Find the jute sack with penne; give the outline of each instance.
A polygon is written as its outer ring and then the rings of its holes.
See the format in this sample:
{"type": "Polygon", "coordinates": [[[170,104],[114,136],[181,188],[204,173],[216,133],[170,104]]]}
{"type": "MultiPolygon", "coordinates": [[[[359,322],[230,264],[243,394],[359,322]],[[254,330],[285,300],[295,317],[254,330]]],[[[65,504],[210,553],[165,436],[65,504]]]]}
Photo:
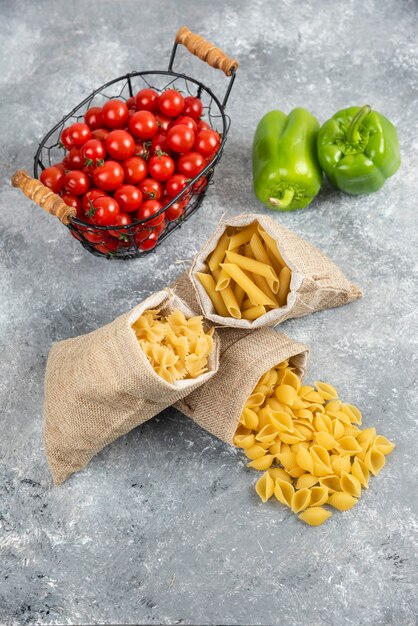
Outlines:
{"type": "MultiPolygon", "coordinates": [[[[197,389],[175,404],[176,408],[181,411],[206,430],[228,444],[233,444],[234,435],[238,426],[244,406],[260,379],[269,369],[287,361],[299,377],[304,377],[308,354],[308,348],[284,335],[268,328],[263,328],[252,331],[244,331],[232,328],[219,328],[218,332],[221,344],[220,355],[220,365],[218,371],[204,386],[197,389]]],[[[187,286],[186,282],[181,278],[181,286],[187,286]]]]}
{"type": "Polygon", "coordinates": [[[102,448],[182,398],[211,379],[219,367],[219,340],[217,334],[205,324],[181,298],[168,289],[156,293],[109,324],[88,334],[53,344],[48,359],[45,380],[45,427],[44,431],[46,454],[55,484],[60,484],[73,473],[85,467],[102,448]]]}
{"type": "Polygon", "coordinates": [[[340,306],[362,297],[362,292],[346,278],[341,270],[323,253],[311,244],[268,217],[256,214],[244,214],[238,217],[224,220],[194,258],[190,272],[190,276],[200,308],[207,319],[216,324],[246,329],[277,325],[287,319],[306,315],[319,310],[340,306]]]}

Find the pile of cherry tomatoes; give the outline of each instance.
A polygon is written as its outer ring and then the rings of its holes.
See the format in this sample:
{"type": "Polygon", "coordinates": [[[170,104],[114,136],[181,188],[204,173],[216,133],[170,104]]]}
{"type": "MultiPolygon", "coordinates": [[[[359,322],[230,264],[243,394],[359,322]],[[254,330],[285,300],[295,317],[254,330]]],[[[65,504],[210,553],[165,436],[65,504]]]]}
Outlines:
{"type": "Polygon", "coordinates": [[[77,239],[80,233],[99,252],[107,254],[120,248],[134,245],[132,238],[140,250],[150,250],[156,245],[168,222],[180,219],[193,193],[198,193],[206,184],[206,177],[202,178],[165,211],[160,212],[169,202],[187,187],[191,180],[199,175],[220,148],[222,138],[202,118],[203,106],[199,98],[191,96],[184,97],[179,91],[171,88],[159,93],[147,87],[127,100],[111,99],[101,107],[92,107],[86,111],[83,122],[76,122],[62,131],[61,142],[67,153],[62,161],[43,170],[40,177],[42,183],[61,196],[66,204],[75,208],[79,219],[86,223],[86,227],[78,225],[72,232],[77,239]],[[100,230],[95,227],[116,226],[128,228],[100,230]],[[146,220],[144,224],[134,225],[138,220],[146,220]]]}

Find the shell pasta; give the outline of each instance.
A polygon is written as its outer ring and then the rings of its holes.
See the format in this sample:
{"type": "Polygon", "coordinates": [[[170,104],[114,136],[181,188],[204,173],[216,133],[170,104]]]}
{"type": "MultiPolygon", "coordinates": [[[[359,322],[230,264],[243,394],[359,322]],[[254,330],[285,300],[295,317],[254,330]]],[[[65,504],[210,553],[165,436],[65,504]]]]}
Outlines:
{"type": "Polygon", "coordinates": [[[187,319],[180,310],[175,309],[166,316],[160,315],[160,310],[149,310],[144,312],[132,326],[141,347],[151,365],[157,374],[169,383],[173,384],[179,380],[196,378],[207,371],[208,360],[213,348],[213,329],[205,333],[201,316],[195,316],[187,319]]]}
{"type": "Polygon", "coordinates": [[[256,320],[270,310],[286,306],[288,293],[290,289],[291,271],[283,259],[276,242],[257,222],[245,228],[230,228],[223,233],[214,250],[206,261],[206,271],[195,274],[207,293],[217,314],[223,317],[238,319],[256,320]]]}
{"type": "Polygon", "coordinates": [[[332,514],[332,508],[345,512],[357,504],[363,489],[367,489],[370,475],[377,475],[385,464],[385,456],[392,452],[395,445],[372,428],[360,429],[362,417],[360,412],[355,406],[341,402],[334,387],[321,381],[315,381],[314,386],[304,385],[286,360],[264,374],[245,403],[234,438],[234,445],[242,449],[249,461],[248,467],[264,472],[254,488],[263,502],[273,497],[296,513],[299,519],[312,526],[317,526],[325,522],[332,514]]]}

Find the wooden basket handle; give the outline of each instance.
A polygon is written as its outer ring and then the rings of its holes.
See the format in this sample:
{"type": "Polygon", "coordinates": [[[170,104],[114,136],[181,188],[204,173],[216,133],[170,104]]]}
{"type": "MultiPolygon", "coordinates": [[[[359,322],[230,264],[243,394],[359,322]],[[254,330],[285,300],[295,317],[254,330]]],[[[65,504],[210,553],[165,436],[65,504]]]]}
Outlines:
{"type": "Polygon", "coordinates": [[[76,215],[76,209],[65,204],[61,197],[56,194],[38,180],[30,177],[24,170],[19,170],[12,176],[12,185],[22,191],[28,198],[36,203],[48,213],[59,218],[63,224],[67,225],[76,215]]]}
{"type": "Polygon", "coordinates": [[[213,68],[222,70],[227,76],[231,76],[232,72],[236,70],[238,66],[238,61],[228,56],[220,49],[199,35],[192,32],[186,26],[182,26],[177,33],[175,40],[177,44],[182,44],[193,54],[210,65],[213,68]]]}

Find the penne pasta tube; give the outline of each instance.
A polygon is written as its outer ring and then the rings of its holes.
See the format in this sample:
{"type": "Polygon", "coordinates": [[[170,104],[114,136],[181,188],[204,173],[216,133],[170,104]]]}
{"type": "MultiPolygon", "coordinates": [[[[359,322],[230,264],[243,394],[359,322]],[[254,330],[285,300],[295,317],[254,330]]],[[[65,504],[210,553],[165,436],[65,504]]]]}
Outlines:
{"type": "Polygon", "coordinates": [[[219,267],[220,263],[224,260],[225,252],[228,247],[230,237],[228,235],[226,231],[225,231],[219,241],[215,249],[212,253],[209,259],[208,264],[209,268],[212,273],[219,267]]]}
{"type": "Polygon", "coordinates": [[[230,286],[231,277],[222,269],[220,272],[219,276],[216,283],[216,291],[220,291],[230,286]]]}
{"type": "Polygon", "coordinates": [[[277,293],[279,286],[279,280],[275,272],[271,266],[251,258],[247,258],[246,256],[240,255],[228,250],[226,253],[227,262],[236,264],[239,267],[252,273],[258,274],[266,278],[268,284],[273,293],[277,293]]]}
{"type": "Polygon", "coordinates": [[[256,286],[243,271],[240,267],[232,263],[223,263],[221,265],[236,283],[239,284],[246,293],[251,301],[257,304],[264,305],[269,305],[275,307],[276,303],[256,286]]]}
{"type": "Polygon", "coordinates": [[[266,279],[263,276],[255,274],[252,274],[251,277],[253,281],[257,286],[260,289],[273,300],[275,301],[275,307],[278,307],[279,305],[276,294],[271,290],[266,279]]]}
{"type": "MultiPolygon", "coordinates": [[[[222,299],[227,310],[227,314],[226,317],[232,317],[236,319],[241,319],[241,311],[232,289],[231,287],[225,287],[222,291],[218,291],[222,299]]],[[[222,267],[219,268],[213,272],[213,276],[216,282],[218,282],[220,278],[222,270],[222,267]]]]}
{"type": "Polygon", "coordinates": [[[208,295],[211,300],[217,314],[224,317],[228,317],[228,311],[221,296],[216,290],[216,284],[214,279],[212,275],[204,273],[197,272],[196,275],[203,286],[208,295]]]}
{"type": "Polygon", "coordinates": [[[257,305],[247,309],[242,312],[242,318],[245,319],[250,320],[254,320],[258,318],[266,313],[266,311],[265,307],[261,305],[257,305]]]}
{"type": "Polygon", "coordinates": [[[254,306],[252,302],[250,301],[248,297],[244,299],[241,305],[241,311],[245,311],[246,309],[253,308],[254,306]]]}
{"type": "Polygon", "coordinates": [[[240,285],[236,284],[235,285],[233,289],[235,297],[239,306],[241,307],[243,301],[245,296],[245,292],[240,285]]]}
{"type": "Polygon", "coordinates": [[[291,277],[291,270],[287,267],[285,267],[281,270],[279,279],[280,281],[280,285],[279,290],[277,294],[277,297],[280,307],[286,305],[288,292],[289,292],[289,288],[291,277]]]}
{"type": "Polygon", "coordinates": [[[257,232],[257,226],[255,225],[241,231],[230,237],[228,245],[228,250],[232,250],[239,247],[244,244],[248,243],[251,239],[252,235],[257,232]]]}
{"type": "Polygon", "coordinates": [[[254,233],[249,243],[250,248],[253,255],[256,260],[267,264],[271,264],[270,259],[265,249],[259,236],[255,233],[254,233]]]}
{"type": "Polygon", "coordinates": [[[274,257],[279,263],[283,267],[287,265],[280,253],[278,247],[277,242],[263,229],[260,226],[258,230],[260,235],[265,242],[267,247],[274,257]]]}

